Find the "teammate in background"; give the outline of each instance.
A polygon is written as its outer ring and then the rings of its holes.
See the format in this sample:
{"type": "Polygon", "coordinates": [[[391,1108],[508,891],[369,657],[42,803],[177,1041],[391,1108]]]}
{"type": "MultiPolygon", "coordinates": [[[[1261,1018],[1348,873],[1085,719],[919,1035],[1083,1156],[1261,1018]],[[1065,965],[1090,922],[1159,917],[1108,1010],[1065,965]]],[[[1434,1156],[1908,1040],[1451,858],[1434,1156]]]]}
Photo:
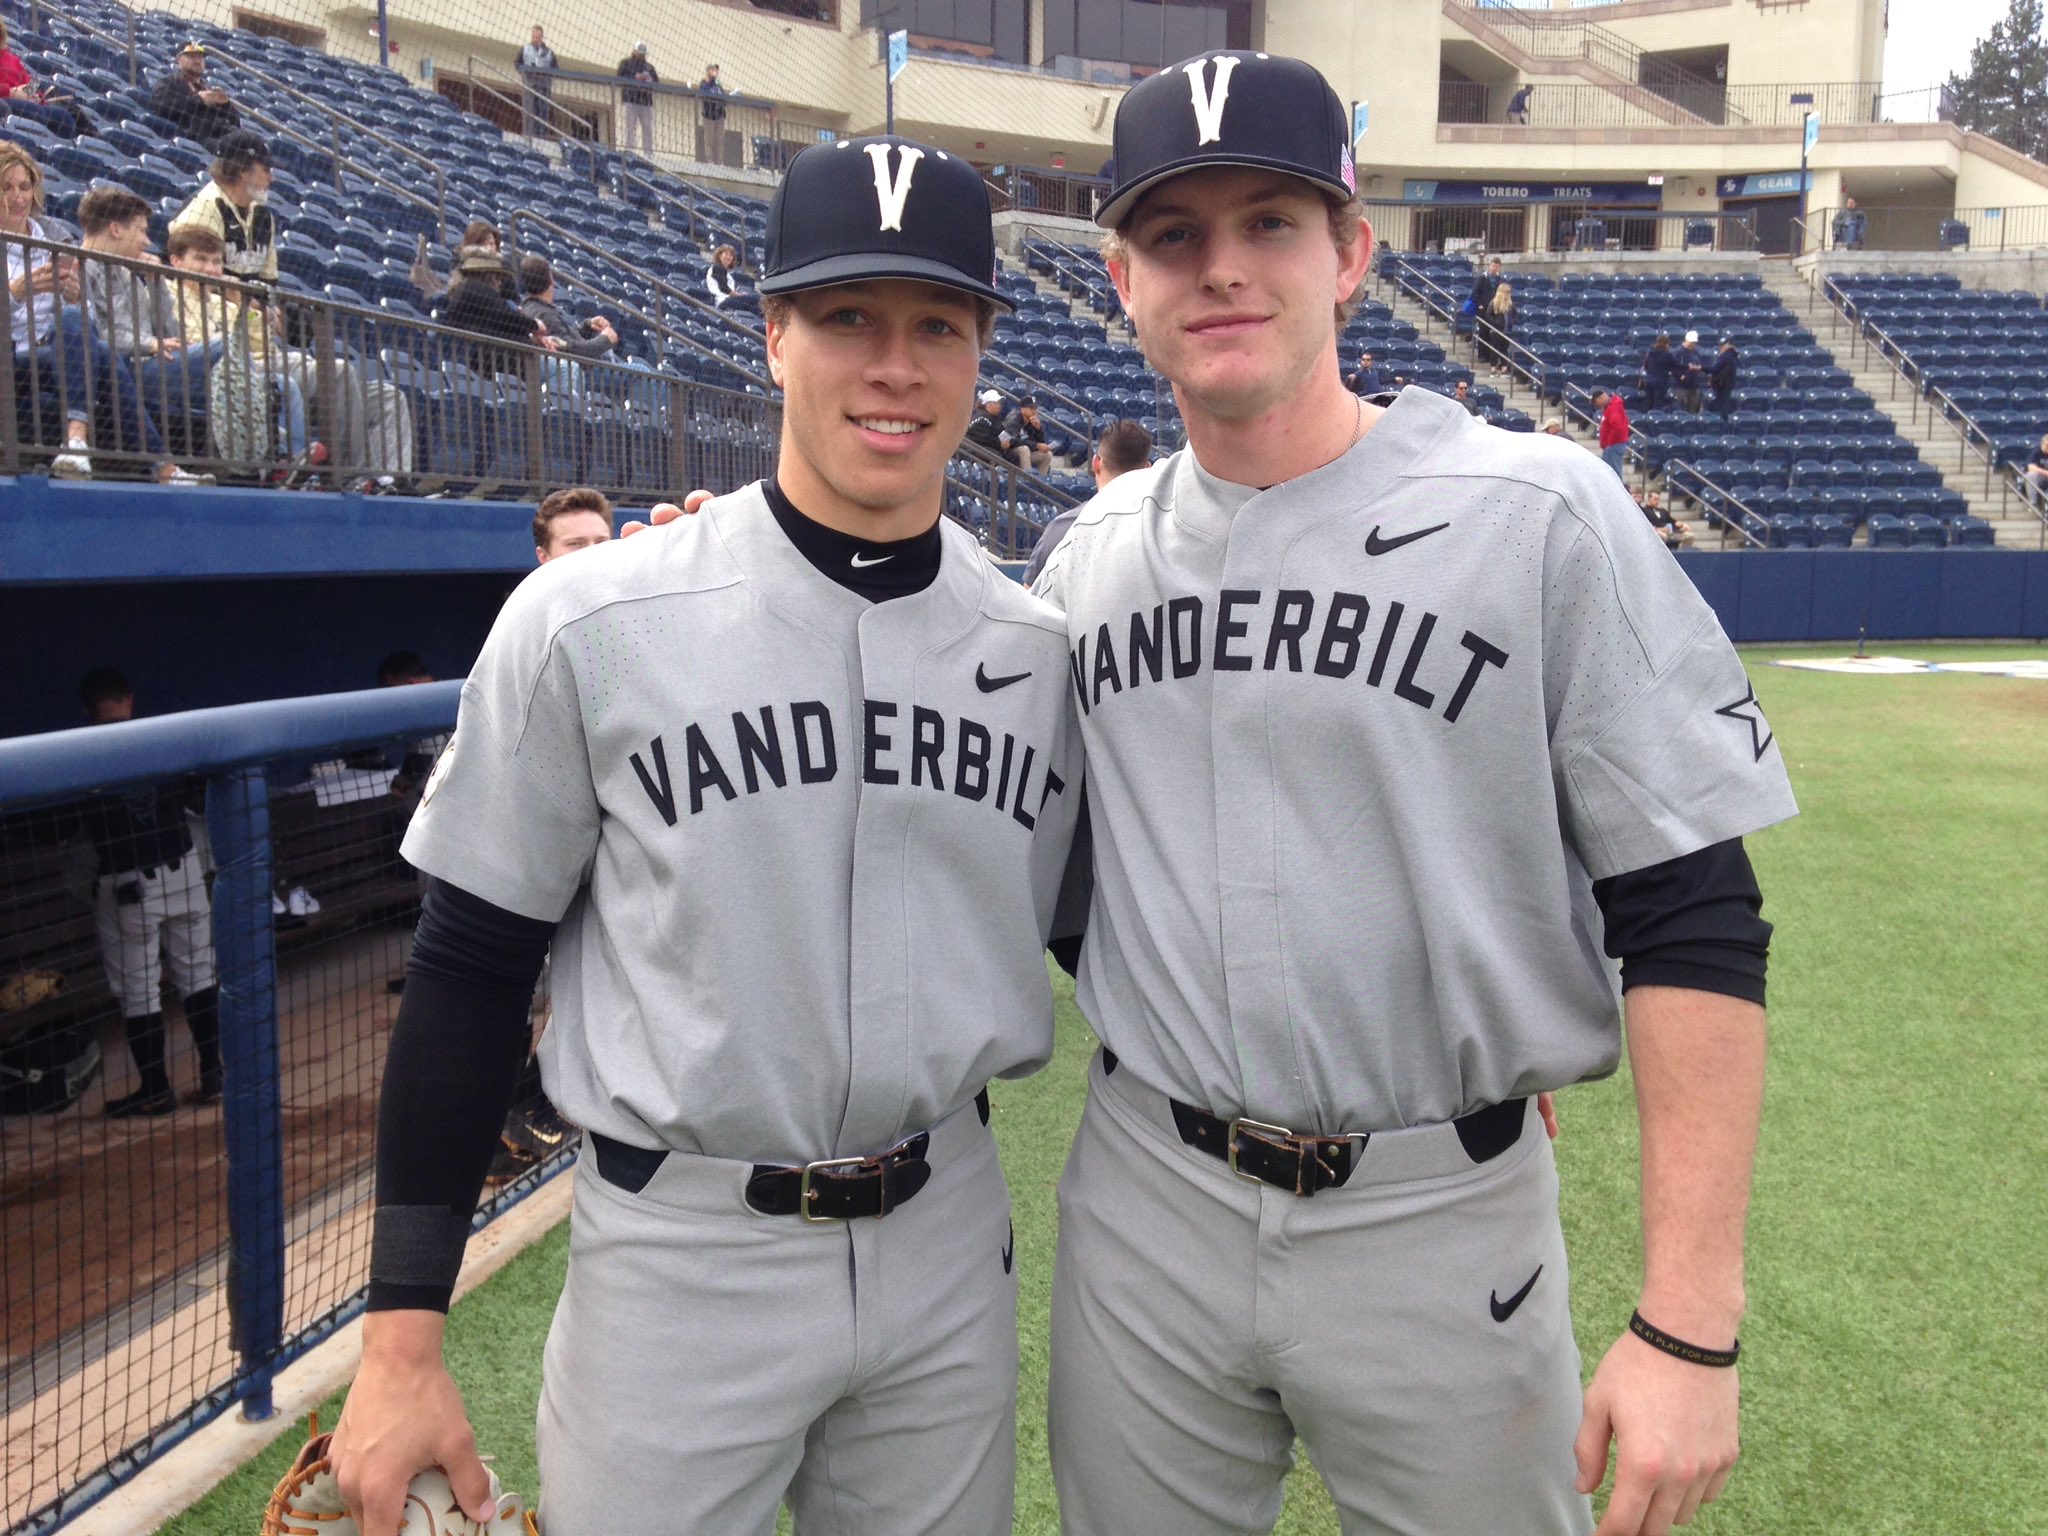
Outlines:
{"type": "MultiPolygon", "coordinates": [[[[1136,421],[1120,418],[1105,428],[1090,459],[1090,469],[1098,492],[1119,476],[1144,467],[1150,460],[1152,440],[1148,431],[1136,421]]],[[[1072,525],[1082,506],[1076,506],[1064,510],[1046,524],[1021,578],[1027,587],[1035,582],[1052,551],[1072,525]]]]}
{"type": "MultiPolygon", "coordinates": [[[[108,985],[120,1004],[127,1041],[141,1084],[135,1091],[105,1103],[105,1114],[115,1118],[162,1116],[175,1110],[180,1102],[169,1077],[161,986],[166,961],[194,1042],[200,1074],[191,1101],[206,1104],[220,1099],[223,1085],[210,901],[190,824],[185,787],[173,784],[93,797],[77,809],[74,837],[82,874],[89,858],[97,938],[108,985]]],[[[80,705],[94,726],[128,721],[134,718],[134,692],[122,673],[104,666],[87,673],[80,683],[80,705]]]]}
{"type": "Polygon", "coordinates": [[[437,766],[403,849],[434,881],[425,903],[380,1101],[376,1222],[362,1365],[332,1445],[333,1467],[365,1536],[392,1536],[407,1479],[437,1462],[475,1514],[487,1484],[439,1343],[468,1224],[527,1039],[527,999],[552,941],[555,1012],[541,1049],[549,1097],[586,1132],[568,1282],[547,1344],[537,1439],[547,1536],[767,1532],[785,1500],[800,1532],[1005,1536],[1012,1530],[1017,1352],[1009,1203],[988,1122],[987,1081],[1036,1069],[1052,1050],[1052,1002],[1043,953],[1077,818],[1082,762],[1060,617],[992,568],[969,533],[941,518],[945,469],[965,427],[980,356],[1000,307],[991,219],[981,177],[965,160],[896,138],[862,138],[803,151],[770,206],[763,280],[768,366],[786,399],[776,477],[718,499],[662,532],[545,565],[513,592],[465,686],[456,737],[437,766]]]}
{"type": "Polygon", "coordinates": [[[613,538],[613,511],[610,500],[592,487],[575,487],[551,493],[539,503],[532,526],[537,562],[542,564],[566,554],[607,542],[613,538]]]}
{"type": "Polygon", "coordinates": [[[1349,151],[1349,112],[1308,64],[1237,51],[1198,58],[1140,81],[1121,101],[1113,138],[1121,179],[1100,213],[1110,274],[1150,363],[1174,385],[1190,447],[1098,494],[1048,560],[1037,588],[1063,609],[1089,759],[1094,885],[1076,996],[1104,1046],[1063,1184],[1052,1312],[1051,1447],[1066,1536],[1234,1533],[1270,1527],[1297,1434],[1331,1487],[1346,1530],[1581,1536],[1613,1442],[1619,1466],[1602,1536],[1658,1536],[1719,1494],[1736,1456],[1743,1229],[1763,1078],[1766,923],[1740,838],[1795,811],[1781,760],[1734,649],[1614,478],[1567,444],[1485,429],[1436,393],[1410,390],[1384,410],[1343,390],[1334,345],[1373,255],[1349,151]],[[1638,1309],[1581,1394],[1551,1153],[1530,1099],[1617,1067],[1623,990],[1641,1126],[1644,1275],[1638,1309]]]}

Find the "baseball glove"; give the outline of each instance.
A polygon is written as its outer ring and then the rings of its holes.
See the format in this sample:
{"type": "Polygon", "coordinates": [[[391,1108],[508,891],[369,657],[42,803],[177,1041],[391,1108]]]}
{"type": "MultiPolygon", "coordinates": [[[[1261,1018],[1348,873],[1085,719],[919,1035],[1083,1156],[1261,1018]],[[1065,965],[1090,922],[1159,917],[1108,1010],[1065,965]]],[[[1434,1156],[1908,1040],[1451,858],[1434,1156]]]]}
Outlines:
{"type": "Polygon", "coordinates": [[[63,992],[66,978],[59,972],[46,969],[35,969],[8,975],[0,981],[0,1012],[19,1011],[63,992]]]}
{"type": "MultiPolygon", "coordinates": [[[[359,1536],[358,1524],[348,1513],[327,1458],[330,1436],[318,1432],[317,1418],[308,1425],[313,1434],[271,1494],[259,1536],[359,1536]]],[[[540,1536],[536,1520],[518,1495],[502,1493],[495,1471],[489,1474],[497,1514],[481,1526],[463,1512],[444,1473],[437,1467],[418,1474],[408,1487],[398,1536],[540,1536]]]]}

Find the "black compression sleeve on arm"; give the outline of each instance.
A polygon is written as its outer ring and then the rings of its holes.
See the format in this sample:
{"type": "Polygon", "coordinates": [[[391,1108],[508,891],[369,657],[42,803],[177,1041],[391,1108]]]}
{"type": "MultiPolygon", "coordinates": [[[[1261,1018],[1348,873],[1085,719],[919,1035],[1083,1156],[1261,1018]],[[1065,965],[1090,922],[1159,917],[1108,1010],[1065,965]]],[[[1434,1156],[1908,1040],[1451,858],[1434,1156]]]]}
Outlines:
{"type": "Polygon", "coordinates": [[[367,1308],[447,1310],[476,1203],[529,1046],[529,1005],[554,926],[506,911],[442,881],[433,881],[424,900],[402,1001],[392,1032],[378,1114],[375,1218],[367,1308]]]}
{"type": "Polygon", "coordinates": [[[1622,961],[1623,991],[1638,985],[1661,985],[1718,993],[1763,1005],[1771,925],[1760,916],[1762,897],[1741,840],[1731,839],[1666,862],[1593,883],[1593,893],[1606,921],[1605,953],[1622,961]]]}

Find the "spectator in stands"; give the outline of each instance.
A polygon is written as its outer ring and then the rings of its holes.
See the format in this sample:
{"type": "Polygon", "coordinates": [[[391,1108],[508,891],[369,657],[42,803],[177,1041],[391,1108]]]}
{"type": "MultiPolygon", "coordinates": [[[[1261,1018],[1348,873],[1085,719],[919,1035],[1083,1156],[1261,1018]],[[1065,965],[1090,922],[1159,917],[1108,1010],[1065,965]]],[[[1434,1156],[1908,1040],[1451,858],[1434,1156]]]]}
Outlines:
{"type": "Polygon", "coordinates": [[[715,248],[705,281],[712,303],[723,310],[759,314],[760,306],[758,295],[740,284],[737,266],[738,252],[730,243],[722,243],[715,248]]]}
{"type": "MultiPolygon", "coordinates": [[[[83,306],[94,331],[135,371],[144,403],[166,440],[179,440],[188,447],[194,440],[189,424],[204,421],[207,371],[219,348],[196,347],[187,353],[172,291],[164,281],[113,260],[97,260],[84,263],[83,306]]],[[[141,261],[149,252],[148,222],[153,211],[147,201],[122,187],[104,183],[86,194],[78,207],[84,250],[96,256],[141,261]]]]}
{"type": "MultiPolygon", "coordinates": [[[[1121,418],[1104,429],[1090,461],[1090,470],[1098,491],[1123,474],[1145,467],[1150,461],[1152,439],[1146,429],[1136,421],[1121,418]]],[[[1084,502],[1058,513],[1043,529],[1021,579],[1027,589],[1034,583],[1053,549],[1070,529],[1079,512],[1088,503],[1084,502]]]]}
{"type": "MultiPolygon", "coordinates": [[[[266,289],[278,281],[277,248],[283,229],[266,201],[273,174],[268,143],[254,131],[238,130],[223,139],[212,167],[212,180],[171,221],[172,232],[189,225],[207,229],[223,241],[225,274],[266,289]]],[[[314,425],[328,446],[338,446],[344,464],[400,473],[411,471],[415,441],[409,403],[393,383],[369,377],[347,356],[331,357],[336,421],[323,421],[318,359],[304,349],[288,349],[280,361],[314,407],[314,425]]],[[[249,323],[253,351],[262,328],[254,318],[249,323]]],[[[250,308],[269,309],[269,301],[252,301],[250,308]]],[[[278,320],[263,321],[276,329],[278,320]]]]}
{"type": "Polygon", "coordinates": [[[1533,97],[1533,84],[1526,82],[1511,96],[1506,115],[1508,123],[1526,127],[1529,122],[1531,101],[1533,97]]]}
{"type": "Polygon", "coordinates": [[[1004,427],[1004,400],[1000,391],[989,387],[978,396],[979,408],[971,419],[965,434],[965,441],[994,455],[1007,456],[1011,447],[1011,439],[1004,427]]]}
{"type": "Polygon", "coordinates": [[[532,26],[529,41],[518,50],[516,63],[525,88],[526,134],[531,135],[537,127],[552,126],[551,98],[554,72],[558,66],[557,56],[545,41],[543,25],[536,23],[532,26]]]}
{"type": "MultiPolygon", "coordinates": [[[[452,328],[503,341],[558,350],[561,341],[546,334],[544,326],[515,307],[503,290],[508,271],[499,255],[476,249],[466,249],[449,293],[444,323],[452,328]]],[[[521,372],[521,353],[504,347],[479,346],[473,350],[474,366],[484,372],[521,372]]]]}
{"type": "Polygon", "coordinates": [[[1592,397],[1592,407],[1598,418],[1598,441],[1601,459],[1616,473],[1617,478],[1626,482],[1625,463],[1626,449],[1631,433],[1631,425],[1623,402],[1618,392],[1600,388],[1592,397]]]}
{"type": "Polygon", "coordinates": [[[1486,269],[1476,275],[1470,296],[1474,316],[1485,312],[1490,307],[1497,291],[1504,280],[1501,259],[1495,256],[1489,263],[1486,269]]]}
{"type": "Polygon", "coordinates": [[[188,41],[179,49],[174,70],[159,81],[150,97],[150,111],[173,122],[182,134],[217,152],[223,139],[240,126],[240,113],[224,89],[208,85],[205,80],[207,48],[196,41],[188,41]]]}
{"type": "Polygon", "coordinates": [[[1694,536],[1689,524],[1675,518],[1665,507],[1660,492],[1652,490],[1645,493],[1639,504],[1646,518],[1659,533],[1669,548],[1676,549],[1689,545],[1694,536]]]}
{"type": "Polygon", "coordinates": [[[1858,209],[1856,199],[1852,196],[1845,198],[1843,207],[1836,215],[1834,222],[1835,243],[1840,248],[1858,250],[1863,249],[1867,225],[1867,216],[1858,209]]]}
{"type": "Polygon", "coordinates": [[[36,82],[23,59],[11,49],[5,18],[0,18],[0,97],[5,97],[6,109],[0,115],[15,114],[40,123],[67,138],[91,131],[92,123],[70,97],[53,93],[51,88],[36,82]]]}
{"type": "Polygon", "coordinates": [[[1659,333],[1654,339],[1642,365],[1641,380],[1645,410],[1657,410],[1669,402],[1676,360],[1671,348],[1669,334],[1659,333]]]}
{"type": "Polygon", "coordinates": [[[1561,436],[1564,432],[1564,425],[1560,418],[1553,417],[1547,419],[1543,422],[1540,430],[1544,435],[1561,436]]]}
{"type": "Polygon", "coordinates": [[[1738,382],[1740,354],[1731,337],[1724,336],[1710,370],[1708,378],[1712,394],[1712,409],[1726,421],[1732,419],[1735,403],[1734,393],[1738,382]]]}
{"type": "Polygon", "coordinates": [[[2035,453],[2024,467],[2021,482],[2022,488],[2037,500],[2048,497],[2048,434],[2044,434],[2035,453]]]}
{"type": "Polygon", "coordinates": [[[1512,334],[1518,320],[1518,310],[1514,302],[1512,285],[1504,281],[1498,283],[1490,302],[1477,313],[1477,325],[1480,349],[1494,375],[1504,374],[1508,367],[1508,339],[1512,334]]]}
{"type": "MultiPolygon", "coordinates": [[[[199,1071],[195,1102],[217,1101],[223,1088],[210,900],[187,814],[196,809],[183,786],[175,783],[129,793],[96,796],[79,808],[71,834],[78,874],[90,878],[97,938],[106,979],[121,1008],[125,1033],[141,1084],[135,1092],[106,1101],[105,1114],[117,1118],[165,1116],[179,1104],[169,1076],[161,986],[165,961],[193,1038],[199,1071]]],[[[104,666],[85,674],[79,689],[81,707],[94,726],[130,721],[134,713],[134,691],[119,671],[104,666]]]]}
{"type": "Polygon", "coordinates": [[[1358,369],[1346,376],[1345,383],[1353,393],[1363,397],[1368,397],[1386,392],[1388,387],[1377,369],[1373,352],[1368,350],[1361,353],[1358,369]]]}
{"type": "Polygon", "coordinates": [[[579,325],[557,306],[554,274],[546,257],[529,255],[521,259],[519,281],[523,297],[520,312],[540,325],[544,334],[556,342],[558,350],[573,358],[594,360],[605,357],[618,345],[618,333],[610,320],[601,315],[579,325]]]}
{"type": "Polygon", "coordinates": [[[725,163],[724,137],[727,106],[723,98],[729,94],[719,80],[719,64],[711,63],[706,66],[705,73],[695,87],[699,99],[701,119],[696,156],[701,161],[721,165],[725,163]]]}
{"type": "Polygon", "coordinates": [[[1025,396],[1018,401],[1016,409],[1003,423],[1003,433],[1009,439],[1006,450],[1021,467],[1044,475],[1050,468],[1053,454],[1046,427],[1033,397],[1025,396]]]}
{"type": "MultiPolygon", "coordinates": [[[[161,482],[175,484],[210,483],[210,477],[192,475],[163,459],[163,440],[142,406],[141,391],[132,368],[96,335],[84,306],[86,297],[77,257],[6,241],[17,419],[6,430],[23,431],[30,441],[42,440],[41,410],[53,401],[61,403],[64,425],[63,448],[51,459],[50,474],[62,478],[89,478],[93,471],[91,451],[95,428],[111,433],[120,448],[149,455],[161,482]]],[[[61,241],[67,232],[41,219],[43,184],[41,169],[24,147],[0,140],[0,234],[61,241]]]]}
{"type": "Polygon", "coordinates": [[[613,508],[608,498],[592,487],[576,487],[553,492],[539,502],[532,526],[537,562],[543,564],[563,555],[613,539],[613,508]]]}
{"type": "MultiPolygon", "coordinates": [[[[213,231],[196,225],[174,226],[166,244],[168,263],[178,275],[169,293],[184,358],[204,357],[212,360],[203,400],[216,445],[223,456],[250,459],[268,458],[267,448],[256,440],[255,426],[269,419],[269,404],[275,396],[276,425],[286,456],[307,469],[328,461],[326,445],[311,438],[302,382],[288,365],[278,310],[256,305],[216,281],[225,275],[225,245],[213,231]]],[[[301,489],[317,488],[318,482],[286,477],[290,486],[301,489]]]]}
{"type": "Polygon", "coordinates": [[[1465,409],[1470,416],[1483,417],[1483,408],[1480,402],[1470,394],[1470,380],[1458,379],[1450,398],[1465,409]]]}
{"type": "Polygon", "coordinates": [[[654,94],[645,87],[660,83],[659,74],[649,60],[649,46],[644,40],[636,43],[633,53],[620,63],[617,73],[620,78],[634,83],[620,89],[624,129],[623,144],[630,150],[637,137],[642,154],[653,155],[654,94]]]}
{"type": "Polygon", "coordinates": [[[1702,393],[1710,368],[1699,348],[1698,331],[1688,331],[1673,358],[1671,383],[1678,403],[1687,413],[1698,414],[1702,408],[1702,393]]]}

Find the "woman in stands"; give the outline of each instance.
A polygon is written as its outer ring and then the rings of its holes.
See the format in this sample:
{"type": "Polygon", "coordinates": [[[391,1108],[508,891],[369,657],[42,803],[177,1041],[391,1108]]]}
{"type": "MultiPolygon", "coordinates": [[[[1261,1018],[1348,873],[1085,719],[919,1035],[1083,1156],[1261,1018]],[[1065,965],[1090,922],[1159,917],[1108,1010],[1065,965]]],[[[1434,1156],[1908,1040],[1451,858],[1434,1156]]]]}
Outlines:
{"type": "Polygon", "coordinates": [[[1512,285],[1502,281],[1495,289],[1492,299],[1477,315],[1480,346],[1489,364],[1489,373],[1497,375],[1506,373],[1508,364],[1507,339],[1515,328],[1519,312],[1513,298],[1512,285]]]}
{"type": "Polygon", "coordinates": [[[712,262],[707,271],[706,284],[712,303],[722,310],[758,314],[761,307],[757,295],[740,285],[737,275],[738,252],[732,244],[721,244],[714,249],[712,262]]]}
{"type": "Polygon", "coordinates": [[[1644,406],[1646,410],[1655,410],[1669,403],[1677,361],[1671,350],[1670,335],[1660,333],[1655,338],[1642,366],[1641,381],[1644,393],[1644,406]]]}
{"type": "MultiPolygon", "coordinates": [[[[77,257],[20,244],[22,237],[67,242],[70,231],[40,218],[44,192],[42,172],[31,154],[16,143],[0,141],[0,244],[6,245],[17,421],[9,424],[28,442],[44,441],[42,415],[54,401],[61,400],[64,423],[63,449],[51,459],[50,474],[63,478],[90,478],[92,430],[96,420],[112,429],[117,446],[162,460],[162,439],[142,408],[141,391],[133,371],[94,335],[81,307],[83,292],[77,257]]],[[[210,483],[211,477],[190,475],[170,462],[158,462],[157,479],[172,484],[210,483]]]]}
{"type": "Polygon", "coordinates": [[[37,84],[23,59],[11,49],[9,34],[4,18],[0,18],[0,94],[8,102],[8,111],[40,123],[61,135],[70,136],[90,132],[93,125],[68,97],[53,95],[49,87],[37,84]]]}

